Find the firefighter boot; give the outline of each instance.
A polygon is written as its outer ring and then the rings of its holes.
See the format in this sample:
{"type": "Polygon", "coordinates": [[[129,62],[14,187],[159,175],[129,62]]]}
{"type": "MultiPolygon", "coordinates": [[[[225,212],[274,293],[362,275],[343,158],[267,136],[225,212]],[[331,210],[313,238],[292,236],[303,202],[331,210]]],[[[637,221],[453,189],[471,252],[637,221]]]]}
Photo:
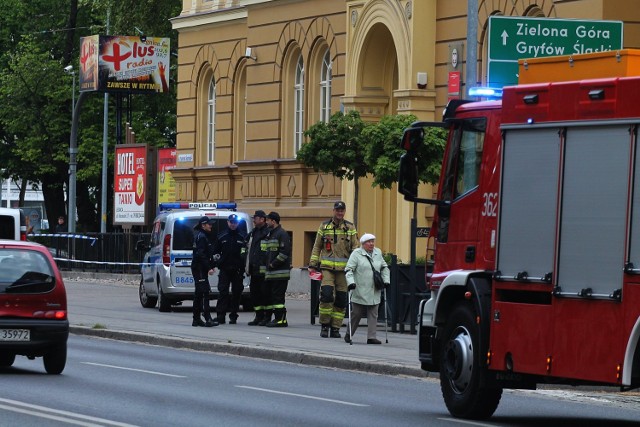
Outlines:
{"type": "Polygon", "coordinates": [[[322,327],[321,331],[320,336],[324,338],[328,338],[329,334],[329,325],[327,325],[323,324],[322,327]]]}
{"type": "Polygon", "coordinates": [[[338,328],[333,327],[331,328],[330,337],[333,338],[341,338],[340,329],[338,328]]]}
{"type": "Polygon", "coordinates": [[[284,309],[276,309],[274,312],[274,320],[273,320],[265,325],[268,327],[287,327],[288,325],[286,317],[286,310],[284,309]]]}
{"type": "Polygon", "coordinates": [[[196,317],[194,314],[193,318],[192,325],[194,327],[202,326],[201,327],[205,326],[205,322],[202,319],[199,314],[196,317]]]}
{"type": "Polygon", "coordinates": [[[258,324],[260,326],[265,326],[271,321],[271,317],[273,312],[273,310],[266,310],[264,311],[264,315],[263,317],[258,324]]]}
{"type": "Polygon", "coordinates": [[[256,310],[255,314],[255,318],[252,321],[248,322],[248,325],[251,326],[258,326],[264,317],[264,311],[262,310],[256,310]]]}

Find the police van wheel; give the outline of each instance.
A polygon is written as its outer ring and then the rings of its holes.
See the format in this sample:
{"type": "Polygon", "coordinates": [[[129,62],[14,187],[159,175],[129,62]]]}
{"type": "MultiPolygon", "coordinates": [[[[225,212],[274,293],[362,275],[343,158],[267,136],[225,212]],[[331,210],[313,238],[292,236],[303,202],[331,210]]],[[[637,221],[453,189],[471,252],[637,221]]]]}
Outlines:
{"type": "Polygon", "coordinates": [[[161,288],[158,289],[159,311],[162,312],[170,312],[171,310],[171,300],[167,299],[163,292],[161,288]]]}
{"type": "Polygon", "coordinates": [[[440,351],[440,380],[442,394],[447,408],[452,415],[456,417],[471,419],[485,419],[490,417],[498,407],[502,393],[502,388],[488,385],[484,378],[487,374],[486,370],[480,363],[479,325],[475,323],[476,315],[471,303],[463,302],[454,307],[444,328],[440,351]]]}
{"type": "Polygon", "coordinates": [[[143,279],[140,280],[139,291],[139,297],[141,305],[145,308],[153,308],[155,307],[157,302],[157,298],[148,296],[145,289],[143,279]]]}

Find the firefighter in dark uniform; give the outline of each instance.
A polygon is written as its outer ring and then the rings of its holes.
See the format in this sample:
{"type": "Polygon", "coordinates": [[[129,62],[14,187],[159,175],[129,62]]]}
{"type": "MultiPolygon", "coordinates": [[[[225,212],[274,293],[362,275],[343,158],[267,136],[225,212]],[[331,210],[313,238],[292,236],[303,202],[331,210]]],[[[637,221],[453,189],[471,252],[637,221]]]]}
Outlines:
{"type": "Polygon", "coordinates": [[[291,264],[292,247],[289,235],[280,225],[280,215],[276,212],[270,212],[267,216],[267,223],[269,230],[268,235],[261,241],[261,249],[263,253],[264,260],[264,264],[261,268],[265,275],[265,283],[270,291],[270,301],[265,314],[270,317],[272,312],[275,318],[265,325],[268,327],[287,327],[288,323],[286,318],[285,297],[287,287],[290,276],[291,264]]]}
{"type": "Polygon", "coordinates": [[[227,220],[228,229],[218,235],[217,242],[213,251],[219,270],[219,277],[218,284],[219,298],[216,306],[217,320],[220,324],[226,323],[226,313],[229,312],[229,324],[236,324],[237,322],[239,307],[243,289],[243,282],[246,254],[246,234],[239,229],[239,217],[235,214],[230,214],[227,220]],[[231,286],[231,294],[228,288],[231,286]]]}
{"type": "Polygon", "coordinates": [[[256,210],[253,219],[253,223],[254,227],[249,236],[246,274],[250,276],[250,291],[252,304],[255,312],[255,318],[247,324],[253,326],[257,325],[264,326],[272,319],[266,317],[266,308],[269,303],[269,295],[268,290],[264,282],[264,274],[260,271],[261,259],[262,261],[261,242],[268,233],[269,229],[266,223],[267,214],[262,210],[256,210]]]}
{"type": "Polygon", "coordinates": [[[352,251],[359,247],[359,243],[356,229],[352,222],[344,220],[346,205],[342,200],[334,203],[332,218],[320,224],[311,254],[309,265],[309,273],[320,270],[322,274],[322,279],[320,291],[319,318],[322,327],[320,337],[340,338],[340,328],[343,322],[348,301],[347,288],[345,273],[346,265],[352,251]]]}
{"type": "Polygon", "coordinates": [[[217,326],[218,322],[211,317],[209,301],[209,297],[211,289],[208,276],[213,274],[215,265],[212,258],[213,241],[215,241],[215,237],[211,231],[212,227],[212,222],[208,217],[204,216],[199,219],[198,223],[194,228],[194,236],[193,251],[191,269],[195,284],[195,288],[193,306],[193,319],[192,326],[203,326],[208,327],[217,326]],[[203,313],[204,321],[200,318],[203,313]]]}

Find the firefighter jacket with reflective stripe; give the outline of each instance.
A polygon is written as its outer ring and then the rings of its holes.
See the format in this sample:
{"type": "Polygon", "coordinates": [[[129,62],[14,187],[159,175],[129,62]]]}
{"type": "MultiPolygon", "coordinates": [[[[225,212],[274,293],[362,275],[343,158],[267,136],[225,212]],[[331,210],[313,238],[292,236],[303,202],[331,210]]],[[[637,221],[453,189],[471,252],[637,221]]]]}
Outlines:
{"type": "Polygon", "coordinates": [[[288,233],[278,224],[275,228],[269,229],[269,233],[265,236],[261,242],[261,250],[264,254],[264,263],[261,267],[261,271],[265,276],[265,280],[287,280],[290,278],[292,247],[288,233]]]}
{"type": "Polygon", "coordinates": [[[321,224],[317,232],[309,264],[310,267],[315,268],[327,269],[337,271],[344,271],[349,257],[352,251],[359,247],[358,241],[357,232],[353,223],[344,220],[337,224],[333,223],[333,219],[329,219],[321,224]]]}
{"type": "Polygon", "coordinates": [[[269,227],[265,225],[259,228],[254,228],[249,237],[250,239],[250,245],[248,255],[248,265],[250,274],[260,274],[260,266],[263,262],[263,258],[264,254],[261,249],[261,241],[269,232],[269,227]]]}

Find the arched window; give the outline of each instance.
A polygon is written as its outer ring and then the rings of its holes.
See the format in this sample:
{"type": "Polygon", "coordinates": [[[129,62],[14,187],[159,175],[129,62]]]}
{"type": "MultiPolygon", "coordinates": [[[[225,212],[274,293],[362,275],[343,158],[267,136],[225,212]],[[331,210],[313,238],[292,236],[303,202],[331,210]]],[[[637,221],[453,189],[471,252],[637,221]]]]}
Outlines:
{"type": "Polygon", "coordinates": [[[327,50],[322,60],[320,79],[320,121],[328,122],[331,115],[331,90],[332,68],[329,49],[327,50]]]}
{"type": "Polygon", "coordinates": [[[207,102],[207,163],[211,165],[215,164],[215,126],[216,104],[216,98],[215,83],[213,79],[210,81],[207,102]]]}
{"type": "Polygon", "coordinates": [[[305,89],[304,84],[304,66],[302,56],[300,56],[297,63],[295,76],[294,93],[294,156],[300,148],[304,140],[304,93],[305,89]]]}

